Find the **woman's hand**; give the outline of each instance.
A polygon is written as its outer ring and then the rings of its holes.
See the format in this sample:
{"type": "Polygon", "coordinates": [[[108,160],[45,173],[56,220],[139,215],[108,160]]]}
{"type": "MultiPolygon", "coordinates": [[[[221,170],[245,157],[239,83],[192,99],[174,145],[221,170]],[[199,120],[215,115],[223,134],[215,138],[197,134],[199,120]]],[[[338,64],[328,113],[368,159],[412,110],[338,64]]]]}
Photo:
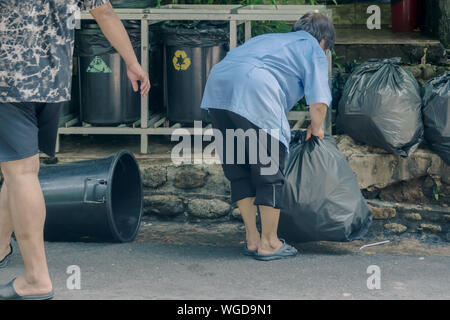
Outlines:
{"type": "Polygon", "coordinates": [[[322,127],[322,124],[326,116],[327,112],[327,105],[323,103],[316,103],[311,105],[310,106],[311,125],[307,128],[307,135],[305,141],[308,141],[311,137],[312,135],[318,137],[319,139],[323,139],[324,137],[324,131],[322,127]]]}
{"type": "Polygon", "coordinates": [[[316,128],[314,128],[311,124],[307,129],[307,133],[305,141],[307,141],[312,137],[310,136],[315,136],[319,138],[319,139],[323,139],[324,137],[324,131],[322,127],[316,128]]]}
{"type": "Polygon", "coordinates": [[[143,70],[137,59],[128,35],[122,23],[109,2],[90,11],[92,15],[99,25],[104,35],[121,56],[127,65],[127,74],[132,84],[133,89],[136,93],[139,89],[138,80],[140,83],[140,92],[143,97],[147,95],[150,89],[150,84],[149,77],[146,71],[143,70]]]}
{"type": "Polygon", "coordinates": [[[139,63],[135,63],[127,67],[127,75],[130,80],[131,81],[134,92],[137,92],[139,88],[138,81],[140,82],[140,90],[141,96],[145,97],[148,93],[151,87],[151,86],[148,73],[143,69],[139,63]]]}

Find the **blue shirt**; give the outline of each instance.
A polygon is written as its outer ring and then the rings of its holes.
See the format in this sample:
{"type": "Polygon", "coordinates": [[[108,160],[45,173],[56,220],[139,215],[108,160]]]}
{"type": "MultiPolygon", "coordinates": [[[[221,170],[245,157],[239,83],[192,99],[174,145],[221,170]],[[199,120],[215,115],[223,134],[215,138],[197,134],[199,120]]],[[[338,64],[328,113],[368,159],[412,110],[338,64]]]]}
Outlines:
{"type": "Polygon", "coordinates": [[[290,128],[286,115],[291,110],[295,104],[305,96],[307,104],[322,103],[330,106],[332,100],[328,76],[328,61],[325,53],[315,38],[305,31],[298,31],[281,34],[267,34],[255,37],[228,53],[226,57],[212,68],[204,92],[201,108],[206,109],[212,108],[229,110],[242,116],[257,126],[269,132],[273,129],[279,129],[279,139],[288,149],[290,138],[290,128]]]}

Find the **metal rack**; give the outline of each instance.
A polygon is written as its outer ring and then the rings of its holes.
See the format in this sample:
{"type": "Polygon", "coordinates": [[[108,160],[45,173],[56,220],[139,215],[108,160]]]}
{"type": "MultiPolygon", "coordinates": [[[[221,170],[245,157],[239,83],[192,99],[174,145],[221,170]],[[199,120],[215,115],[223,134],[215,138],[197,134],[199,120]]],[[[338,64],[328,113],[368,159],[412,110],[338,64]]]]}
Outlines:
{"type": "MultiPolygon", "coordinates": [[[[178,5],[172,4],[157,8],[135,9],[114,9],[120,20],[141,20],[141,65],[145,70],[149,70],[149,42],[148,35],[149,25],[163,21],[178,20],[206,20],[229,21],[230,29],[230,51],[237,46],[238,38],[238,26],[244,24],[245,40],[251,39],[251,21],[296,21],[307,12],[316,11],[331,17],[331,10],[321,5],[280,5],[276,6],[270,5],[251,5],[247,6],[235,5],[178,5]]],[[[148,99],[141,99],[141,119],[130,125],[121,125],[113,127],[97,127],[86,124],[77,127],[78,120],[70,117],[62,121],[59,127],[56,151],[60,149],[60,135],[77,134],[106,134],[129,135],[141,135],[141,153],[148,153],[148,135],[171,135],[176,129],[182,127],[179,123],[169,126],[169,121],[162,114],[149,114],[148,99]]],[[[288,114],[288,120],[296,121],[294,128],[298,128],[308,116],[308,112],[293,111],[288,114]]],[[[325,130],[331,133],[331,113],[329,112],[325,121],[325,130]]],[[[80,19],[90,20],[94,19],[89,12],[83,11],[80,19]]],[[[331,78],[331,54],[328,50],[327,54],[330,69],[329,74],[331,78]]],[[[194,134],[193,128],[186,128],[190,132],[194,134]]],[[[204,127],[202,134],[209,127],[204,127]]]]}

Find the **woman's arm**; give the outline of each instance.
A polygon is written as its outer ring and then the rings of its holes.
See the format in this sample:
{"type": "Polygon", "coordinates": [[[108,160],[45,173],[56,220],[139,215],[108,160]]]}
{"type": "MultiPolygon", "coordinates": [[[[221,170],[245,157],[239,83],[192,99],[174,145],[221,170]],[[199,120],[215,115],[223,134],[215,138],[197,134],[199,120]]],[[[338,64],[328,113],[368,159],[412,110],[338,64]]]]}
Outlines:
{"type": "Polygon", "coordinates": [[[321,103],[311,104],[310,109],[311,125],[308,127],[306,141],[308,141],[311,137],[312,134],[320,139],[324,139],[324,131],[322,127],[322,124],[326,116],[327,112],[327,105],[323,103],[321,103]]]}
{"type": "Polygon", "coordinates": [[[139,88],[138,81],[141,83],[140,87],[141,95],[143,96],[147,95],[151,87],[149,77],[146,71],[143,70],[137,59],[128,35],[121,21],[115,13],[110,3],[108,3],[91,10],[90,12],[99,25],[104,35],[125,61],[127,68],[127,74],[132,84],[134,92],[137,92],[139,88]]]}

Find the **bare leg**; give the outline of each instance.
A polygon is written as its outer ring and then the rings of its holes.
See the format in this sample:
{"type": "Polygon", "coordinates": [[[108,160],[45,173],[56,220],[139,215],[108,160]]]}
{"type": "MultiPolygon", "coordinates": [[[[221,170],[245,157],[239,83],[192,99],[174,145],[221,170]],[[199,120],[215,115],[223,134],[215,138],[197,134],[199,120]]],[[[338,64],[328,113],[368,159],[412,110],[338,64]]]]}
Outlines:
{"type": "Polygon", "coordinates": [[[7,188],[5,183],[3,183],[0,194],[0,261],[4,259],[4,258],[10,251],[10,247],[11,235],[13,231],[11,216],[8,208],[7,195],[7,188]]]}
{"type": "Polygon", "coordinates": [[[243,219],[246,231],[246,235],[247,247],[249,250],[253,251],[258,249],[260,245],[260,235],[256,225],[256,221],[257,207],[253,203],[255,198],[245,198],[237,202],[241,215],[243,219]]]}
{"type": "Polygon", "coordinates": [[[277,232],[280,210],[272,207],[264,206],[259,206],[261,217],[262,232],[261,235],[261,245],[258,251],[261,254],[270,254],[275,252],[280,249],[283,244],[278,238],[277,232]]]}
{"type": "Polygon", "coordinates": [[[8,192],[8,205],[12,220],[15,235],[21,251],[25,266],[25,273],[14,281],[14,287],[19,295],[40,295],[48,293],[52,290],[52,286],[48,271],[44,248],[43,233],[46,212],[44,199],[38,178],[39,164],[39,156],[37,155],[26,159],[2,163],[2,170],[7,188],[8,192]]]}

